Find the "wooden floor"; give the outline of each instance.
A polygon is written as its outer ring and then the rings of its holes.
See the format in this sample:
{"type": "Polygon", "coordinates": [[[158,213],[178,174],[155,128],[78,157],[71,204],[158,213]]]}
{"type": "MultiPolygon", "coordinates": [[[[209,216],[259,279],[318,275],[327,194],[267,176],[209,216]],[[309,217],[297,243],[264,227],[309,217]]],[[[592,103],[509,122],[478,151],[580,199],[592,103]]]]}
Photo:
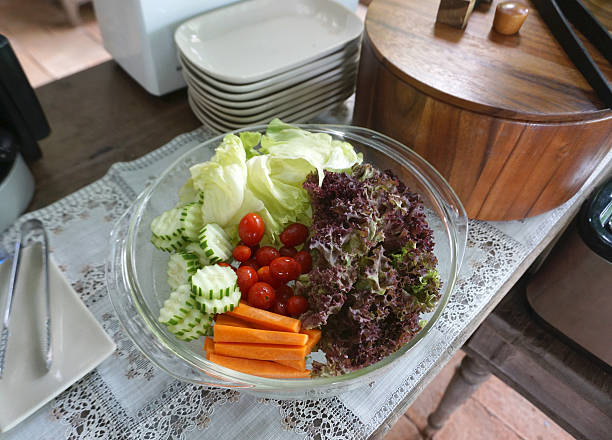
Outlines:
{"type": "MultiPolygon", "coordinates": [[[[80,8],[84,23],[77,27],[70,27],[62,11],[52,0],[0,0],[0,33],[8,37],[32,85],[36,87],[95,65],[112,58],[103,48],[99,29],[90,4],[80,8]]],[[[452,416],[446,426],[436,436],[436,440],[568,440],[573,438],[569,435],[527,401],[493,376],[452,416]]],[[[425,425],[427,415],[434,409],[463,354],[459,353],[421,394],[413,405],[386,436],[384,440],[418,440],[425,425]]],[[[363,7],[359,12],[362,17],[366,13],[363,7]]]]}

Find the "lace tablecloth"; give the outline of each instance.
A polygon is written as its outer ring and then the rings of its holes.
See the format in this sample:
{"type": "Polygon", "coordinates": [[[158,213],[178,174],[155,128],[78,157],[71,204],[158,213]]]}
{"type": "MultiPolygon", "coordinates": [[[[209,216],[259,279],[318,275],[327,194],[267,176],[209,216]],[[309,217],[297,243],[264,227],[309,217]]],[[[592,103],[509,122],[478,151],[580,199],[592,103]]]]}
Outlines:
{"type": "MultiPolygon", "coordinates": [[[[337,397],[314,401],[286,401],[263,399],[235,391],[215,389],[179,382],[157,369],[143,356],[122,331],[107,296],[104,279],[104,263],[108,252],[109,234],[113,224],[146,185],[181,154],[213,134],[203,128],[178,137],[163,147],[136,161],[115,164],[104,178],[45,208],[25,215],[0,238],[0,244],[9,249],[16,238],[17,225],[22,221],[33,217],[40,218],[49,229],[52,256],[87,306],[115,341],[118,347],[115,353],[98,367],[2,438],[9,439],[194,439],[198,438],[233,439],[365,439],[391,423],[445,363],[461,346],[499,299],[550,239],[553,231],[584,196],[584,190],[562,206],[542,216],[515,222],[494,222],[471,221],[466,255],[456,288],[446,309],[434,328],[418,346],[383,379],[337,397]]],[[[611,152],[600,165],[600,170],[612,161],[611,152]]]]}

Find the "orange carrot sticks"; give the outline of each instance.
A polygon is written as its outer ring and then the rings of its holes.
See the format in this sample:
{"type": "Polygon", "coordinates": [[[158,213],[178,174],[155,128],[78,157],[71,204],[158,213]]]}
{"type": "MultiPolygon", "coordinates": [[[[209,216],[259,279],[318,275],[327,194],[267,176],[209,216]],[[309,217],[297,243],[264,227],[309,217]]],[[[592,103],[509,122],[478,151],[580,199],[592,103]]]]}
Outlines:
{"type": "Polygon", "coordinates": [[[305,370],[299,371],[299,370],[272,362],[263,360],[246,359],[226,356],[212,353],[206,356],[210,361],[222,366],[241,372],[262,377],[275,378],[306,378],[310,376],[310,370],[305,370]]]}
{"type": "Polygon", "coordinates": [[[239,343],[215,342],[214,351],[218,354],[228,356],[251,359],[268,360],[302,360],[306,355],[306,346],[262,344],[239,343]]]}
{"type": "Polygon", "coordinates": [[[299,320],[274,313],[253,307],[241,302],[239,306],[235,308],[232,312],[227,312],[226,314],[242,319],[248,322],[253,323],[260,327],[272,330],[277,330],[298,333],[300,330],[301,324],[299,320]]]}
{"type": "Polygon", "coordinates": [[[304,359],[298,360],[279,360],[273,361],[276,363],[302,371],[306,369],[305,361],[305,357],[304,359]]]}
{"type": "Polygon", "coordinates": [[[230,315],[226,313],[217,315],[215,322],[217,324],[232,326],[241,327],[253,328],[254,326],[243,320],[230,315]]]}
{"type": "Polygon", "coordinates": [[[229,325],[221,325],[217,322],[213,328],[214,332],[214,337],[215,343],[223,342],[272,344],[279,345],[305,345],[310,337],[306,334],[289,332],[266,330],[231,326],[229,325]]]}
{"type": "Polygon", "coordinates": [[[317,343],[318,343],[321,338],[321,330],[315,329],[305,329],[300,332],[307,335],[308,335],[309,338],[306,344],[307,350],[307,354],[309,354],[317,343]]]}
{"type": "Polygon", "coordinates": [[[204,351],[205,349],[206,353],[210,353],[214,352],[214,342],[212,338],[208,337],[206,337],[204,343],[204,351]]]}

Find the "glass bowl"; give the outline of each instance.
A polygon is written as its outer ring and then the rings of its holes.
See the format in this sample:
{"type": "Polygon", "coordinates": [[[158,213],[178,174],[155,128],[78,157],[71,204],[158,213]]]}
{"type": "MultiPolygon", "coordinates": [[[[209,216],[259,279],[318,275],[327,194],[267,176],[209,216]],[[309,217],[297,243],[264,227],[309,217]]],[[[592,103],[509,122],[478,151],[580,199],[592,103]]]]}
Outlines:
{"type": "MultiPolygon", "coordinates": [[[[105,268],[108,292],[115,311],[124,329],[145,356],[161,369],[180,380],[217,387],[240,389],[256,393],[263,397],[294,398],[313,398],[333,395],[374,381],[402,357],[411,355],[412,349],[435,324],[451,294],[462,259],[467,237],[467,218],[461,202],[443,177],[421,157],[405,146],[388,137],[368,129],[349,126],[323,125],[299,125],[304,129],[314,132],[328,133],[335,138],[347,141],[364,154],[364,161],[383,169],[390,169],[414,192],[419,193],[425,206],[429,225],[434,230],[435,242],[434,251],[438,259],[442,289],[441,298],[434,311],[421,317],[428,320],[424,328],[399,350],[375,364],[345,375],[304,379],[268,379],[237,372],[210,362],[205,357],[202,339],[190,343],[179,341],[157,320],[159,311],[169,294],[166,278],[167,254],[156,250],[150,242],[150,223],[158,215],[174,206],[178,200],[177,192],[189,176],[189,166],[210,159],[223,136],[211,139],[193,148],[177,160],[150,186],[144,191],[116,224],[111,235],[111,251],[105,268]]],[[[265,132],[265,126],[254,126],[234,131],[254,131],[265,132]]]]}

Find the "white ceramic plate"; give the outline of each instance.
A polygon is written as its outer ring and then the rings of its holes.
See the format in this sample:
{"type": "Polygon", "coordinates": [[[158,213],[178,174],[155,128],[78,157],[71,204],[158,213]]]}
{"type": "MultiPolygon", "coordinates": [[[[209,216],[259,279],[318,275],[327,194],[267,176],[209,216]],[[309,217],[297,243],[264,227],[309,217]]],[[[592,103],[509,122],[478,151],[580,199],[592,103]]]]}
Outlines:
{"type": "MultiPolygon", "coordinates": [[[[10,333],[4,373],[0,383],[0,433],[9,430],[89,372],[113,352],[116,346],[82,302],[69,283],[54,263],[50,259],[49,272],[51,303],[51,323],[53,358],[52,369],[45,373],[42,357],[42,316],[44,301],[42,275],[42,255],[39,244],[22,249],[22,256],[11,315],[10,333]]],[[[0,303],[4,304],[10,273],[10,260],[6,260],[0,267],[0,303]]]]}
{"type": "Polygon", "coordinates": [[[293,105],[298,105],[337,88],[344,87],[354,83],[356,79],[356,69],[349,74],[342,76],[335,81],[324,84],[320,84],[310,89],[287,98],[270,101],[260,105],[244,109],[235,109],[221,105],[216,102],[209,99],[209,95],[204,94],[200,94],[198,87],[191,87],[192,95],[198,98],[198,101],[202,101],[208,106],[229,116],[235,116],[244,117],[258,115],[270,110],[274,110],[281,111],[293,105]]]}
{"type": "Polygon", "coordinates": [[[179,53],[180,61],[189,67],[191,72],[207,84],[218,90],[230,93],[245,93],[267,87],[281,82],[285,82],[298,76],[302,77],[306,74],[325,66],[338,65],[344,61],[353,58],[359,49],[359,39],[346,46],[330,55],[318,59],[308,64],[262,80],[248,84],[238,85],[223,82],[216,79],[199,70],[197,66],[191,63],[186,57],[179,53]]]}
{"type": "MultiPolygon", "coordinates": [[[[289,123],[302,122],[339,104],[348,98],[353,93],[354,89],[350,88],[344,92],[320,101],[316,104],[296,112],[292,110],[272,116],[280,118],[289,123]]],[[[216,130],[221,132],[234,130],[243,126],[244,124],[227,121],[215,115],[195,102],[190,93],[188,92],[189,104],[196,117],[216,130]]],[[[248,125],[264,124],[268,123],[272,118],[259,120],[248,125]]]]}
{"type": "Polygon", "coordinates": [[[244,109],[248,110],[254,107],[265,105],[277,105],[315,91],[322,86],[337,82],[356,74],[357,64],[347,69],[335,69],[291,87],[262,97],[251,100],[239,101],[233,101],[220,98],[208,93],[200,87],[192,77],[185,77],[190,88],[195,89],[210,102],[213,102],[224,108],[240,110],[244,109]]]}
{"type": "Polygon", "coordinates": [[[328,73],[334,74],[353,69],[357,65],[359,58],[359,53],[356,53],[352,58],[338,62],[319,67],[309,72],[306,72],[291,78],[257,90],[245,93],[230,93],[221,91],[207,84],[198,77],[197,73],[192,71],[188,65],[183,64],[183,74],[186,81],[195,82],[204,91],[212,95],[225,100],[234,101],[248,101],[263,97],[279,91],[287,89],[300,84],[304,82],[328,73]]]}
{"type": "Polygon", "coordinates": [[[175,34],[175,41],[180,51],[201,70],[221,81],[237,84],[247,84],[294,69],[337,50],[359,37],[363,29],[363,23],[357,15],[336,2],[329,0],[247,0],[203,14],[180,25],[175,34]]]}
{"type": "Polygon", "coordinates": [[[221,118],[225,121],[245,125],[251,125],[263,120],[268,120],[288,112],[296,112],[306,108],[311,107],[327,97],[332,97],[348,89],[354,90],[354,81],[337,84],[326,90],[322,90],[309,96],[305,99],[286,102],[279,106],[259,113],[248,115],[236,115],[230,114],[213,106],[195,93],[195,90],[191,90],[191,96],[197,105],[208,111],[212,114],[221,118]]]}

